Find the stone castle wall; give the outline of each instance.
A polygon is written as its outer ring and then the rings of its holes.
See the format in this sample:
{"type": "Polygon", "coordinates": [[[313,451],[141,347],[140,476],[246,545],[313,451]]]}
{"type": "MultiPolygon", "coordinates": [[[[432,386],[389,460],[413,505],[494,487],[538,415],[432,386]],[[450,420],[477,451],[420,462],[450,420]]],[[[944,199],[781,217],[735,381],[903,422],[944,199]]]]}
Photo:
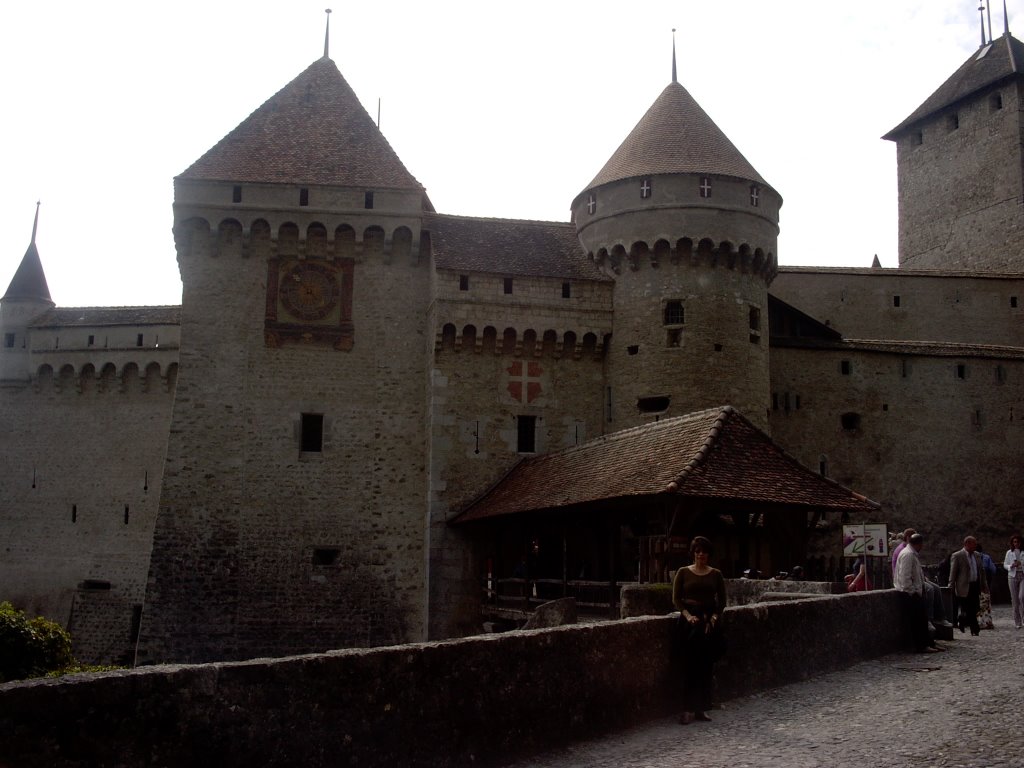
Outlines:
{"type": "Polygon", "coordinates": [[[1001,85],[933,116],[897,140],[897,166],[899,178],[899,250],[901,266],[912,268],[1017,271],[1021,269],[1020,243],[1024,234],[1024,215],[1022,211],[1020,119],[1022,102],[1020,85],[1001,85]]]}
{"type": "Polygon", "coordinates": [[[160,355],[152,349],[136,350],[136,362],[124,363],[119,371],[100,363],[103,374],[97,377],[92,364],[84,364],[76,374],[70,352],[59,365],[55,352],[29,384],[0,387],[0,465],[0,497],[3,501],[0,528],[4,556],[0,557],[0,597],[33,615],[42,615],[70,627],[77,658],[96,663],[124,663],[132,658],[134,620],[143,602],[152,535],[161,486],[174,389],[177,349],[165,348],[160,355]],[[54,377],[50,364],[63,371],[54,377]],[[148,369],[148,375],[139,377],[139,368],[148,369]]]}
{"type": "Polygon", "coordinates": [[[474,275],[470,288],[479,292],[468,301],[454,302],[452,276],[440,272],[438,293],[447,299],[438,302],[436,312],[441,331],[435,349],[432,378],[430,571],[431,575],[430,637],[443,637],[480,631],[479,608],[484,566],[471,532],[451,528],[447,523],[524,457],[574,446],[603,433],[607,425],[602,400],[604,373],[603,339],[610,324],[610,287],[606,283],[572,282],[568,297],[563,296],[561,279],[516,277],[512,296],[504,294],[500,280],[474,275]],[[532,449],[520,451],[520,419],[531,418],[532,449]]]}
{"type": "MultiPolygon", "coordinates": [[[[489,766],[665,715],[678,705],[678,672],[671,663],[672,616],[651,617],[494,635],[444,642],[236,663],[160,667],[0,685],[0,762],[21,767],[76,768],[81,765],[242,766],[489,766]]],[[[897,592],[885,590],[726,609],[723,620],[730,647],[716,667],[716,699],[728,700],[845,667],[908,647],[909,627],[897,592]]]]}
{"type": "Polygon", "coordinates": [[[771,286],[774,295],[842,333],[844,338],[955,342],[969,344],[1024,346],[1024,278],[978,274],[946,273],[929,274],[900,269],[840,269],[783,267],[771,286]]]}
{"type": "Polygon", "coordinates": [[[264,333],[269,256],[292,247],[255,232],[250,236],[213,234],[204,223],[187,222],[179,236],[179,260],[185,288],[182,312],[182,368],[169,442],[167,470],[155,536],[139,660],[237,658],[349,646],[372,646],[422,639],[426,622],[426,422],[422,408],[427,395],[429,262],[407,247],[385,254],[382,241],[370,238],[355,256],[352,304],[353,343],[349,351],[295,341],[268,347],[264,333]],[[301,451],[301,414],[323,414],[323,451],[301,451]]]}
{"type": "Polygon", "coordinates": [[[1019,471],[1020,446],[1024,437],[1024,357],[1002,357],[997,352],[966,354],[963,349],[946,355],[879,352],[840,345],[827,349],[772,346],[772,436],[777,442],[808,467],[825,469],[826,475],[882,504],[876,522],[888,522],[892,531],[912,526],[928,536],[924,558],[932,563],[960,546],[964,534],[978,535],[990,552],[999,552],[1011,532],[1024,528],[1024,518],[1018,502],[1024,492],[1024,478],[1019,471]]]}

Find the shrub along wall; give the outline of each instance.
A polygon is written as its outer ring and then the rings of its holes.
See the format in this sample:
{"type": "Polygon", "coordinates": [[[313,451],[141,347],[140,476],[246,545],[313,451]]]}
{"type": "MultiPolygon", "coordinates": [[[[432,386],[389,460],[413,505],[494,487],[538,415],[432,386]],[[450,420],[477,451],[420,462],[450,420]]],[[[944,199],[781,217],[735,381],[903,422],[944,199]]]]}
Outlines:
{"type": "MultiPolygon", "coordinates": [[[[0,685],[0,765],[64,767],[100,764],[112,766],[438,766],[493,765],[508,759],[664,715],[674,707],[675,688],[670,649],[674,615],[467,638],[459,640],[243,662],[155,667],[0,685]]],[[[730,650],[716,668],[719,700],[807,678],[905,647],[909,638],[895,591],[881,591],[730,608],[724,615],[730,650]]]]}

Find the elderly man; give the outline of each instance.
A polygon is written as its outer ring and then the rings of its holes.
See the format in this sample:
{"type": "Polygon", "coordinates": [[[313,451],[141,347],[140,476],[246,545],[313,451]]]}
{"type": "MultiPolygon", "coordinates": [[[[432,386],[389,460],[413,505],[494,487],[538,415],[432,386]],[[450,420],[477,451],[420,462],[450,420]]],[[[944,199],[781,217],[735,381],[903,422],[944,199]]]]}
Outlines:
{"type": "Polygon", "coordinates": [[[897,559],[894,580],[894,587],[903,594],[911,624],[911,632],[915,650],[919,653],[929,653],[943,650],[931,639],[926,608],[924,600],[925,580],[919,557],[925,539],[921,534],[915,533],[908,538],[908,545],[900,553],[897,559]]]}
{"type": "Polygon", "coordinates": [[[958,626],[963,633],[965,625],[970,627],[973,637],[981,634],[977,616],[979,608],[981,592],[989,592],[983,561],[980,554],[976,552],[977,542],[975,537],[970,535],[964,538],[964,547],[952,555],[950,561],[949,585],[954,593],[958,607],[958,626]]]}

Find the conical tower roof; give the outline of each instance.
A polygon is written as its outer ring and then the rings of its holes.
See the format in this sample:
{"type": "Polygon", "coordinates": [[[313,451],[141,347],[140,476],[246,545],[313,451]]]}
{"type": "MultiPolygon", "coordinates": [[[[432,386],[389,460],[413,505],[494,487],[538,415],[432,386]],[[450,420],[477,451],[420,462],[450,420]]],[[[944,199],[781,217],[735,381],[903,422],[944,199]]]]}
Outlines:
{"type": "Polygon", "coordinates": [[[302,184],[419,190],[423,188],[404,166],[331,59],[325,56],[315,62],[261,106],[178,177],[192,180],[302,184]]]}
{"type": "Polygon", "coordinates": [[[978,49],[930,96],[908,117],[881,138],[894,141],[902,133],[918,122],[1005,79],[1024,75],[1024,43],[1006,33],[978,49]]]}
{"type": "Polygon", "coordinates": [[[731,176],[767,184],[759,174],[682,85],[674,81],[667,86],[586,189],[625,179],[660,174],[698,173],[731,176]]]}
{"type": "Polygon", "coordinates": [[[48,286],[35,242],[38,224],[38,205],[37,207],[30,243],[20,264],[5,294],[0,300],[17,299],[39,300],[52,303],[48,286]]]}

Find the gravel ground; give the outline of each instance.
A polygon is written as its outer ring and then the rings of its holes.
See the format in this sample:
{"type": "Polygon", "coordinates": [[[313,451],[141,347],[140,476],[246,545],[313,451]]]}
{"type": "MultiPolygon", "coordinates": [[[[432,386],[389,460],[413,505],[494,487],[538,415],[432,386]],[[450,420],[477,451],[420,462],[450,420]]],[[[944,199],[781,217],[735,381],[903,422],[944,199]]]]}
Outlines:
{"type": "Polygon", "coordinates": [[[819,766],[833,768],[922,768],[926,767],[1024,768],[1024,630],[1015,631],[1009,605],[992,609],[996,628],[975,637],[955,631],[945,653],[891,655],[808,681],[725,702],[711,712],[712,722],[680,726],[674,719],[658,721],[517,763],[512,768],[810,768],[819,766]],[[1012,696],[1022,702],[1015,707],[1008,703],[1012,696]]]}

